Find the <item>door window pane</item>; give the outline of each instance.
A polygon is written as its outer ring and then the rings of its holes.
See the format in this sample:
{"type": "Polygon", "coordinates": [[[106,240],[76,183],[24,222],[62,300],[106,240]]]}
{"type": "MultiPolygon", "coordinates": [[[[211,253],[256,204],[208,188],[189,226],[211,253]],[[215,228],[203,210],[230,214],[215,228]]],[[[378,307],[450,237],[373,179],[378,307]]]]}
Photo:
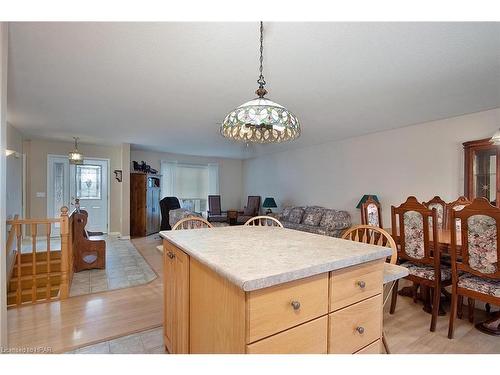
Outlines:
{"type": "MultiPolygon", "coordinates": [[[[53,180],[54,184],[53,195],[53,200],[54,204],[53,209],[54,217],[58,217],[60,215],[60,211],[61,207],[65,205],[64,198],[64,190],[65,174],[64,163],[60,162],[55,162],[53,165],[53,180]]],[[[58,225],[55,226],[58,227],[58,225]]]]}
{"type": "Polygon", "coordinates": [[[496,150],[482,150],[476,152],[474,156],[473,171],[474,175],[473,180],[474,197],[486,197],[490,202],[494,202],[496,199],[496,150]]]}
{"type": "Polygon", "coordinates": [[[82,199],[101,199],[101,181],[102,167],[98,165],[76,165],[76,192],[77,198],[82,199]]]}

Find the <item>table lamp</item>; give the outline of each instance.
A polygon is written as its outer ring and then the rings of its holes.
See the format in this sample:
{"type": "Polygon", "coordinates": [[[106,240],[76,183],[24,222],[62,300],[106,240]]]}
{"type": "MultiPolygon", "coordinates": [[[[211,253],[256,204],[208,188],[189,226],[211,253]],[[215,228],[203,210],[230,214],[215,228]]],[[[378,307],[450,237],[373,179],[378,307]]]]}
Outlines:
{"type": "Polygon", "coordinates": [[[266,215],[272,213],[272,209],[270,208],[277,208],[277,205],[273,197],[266,197],[263,204],[263,208],[267,208],[266,213],[266,215]]]}

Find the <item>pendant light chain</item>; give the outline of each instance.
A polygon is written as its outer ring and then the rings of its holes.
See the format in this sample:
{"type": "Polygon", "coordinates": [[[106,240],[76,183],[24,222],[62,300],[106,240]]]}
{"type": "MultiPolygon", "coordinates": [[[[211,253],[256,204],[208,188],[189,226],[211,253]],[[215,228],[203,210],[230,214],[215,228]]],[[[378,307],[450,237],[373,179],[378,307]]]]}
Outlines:
{"type": "Polygon", "coordinates": [[[256,92],[257,95],[262,98],[267,92],[264,87],[266,83],[266,82],[263,75],[263,23],[261,20],[260,25],[260,63],[259,70],[260,74],[258,79],[257,82],[259,85],[259,87],[256,92]]]}

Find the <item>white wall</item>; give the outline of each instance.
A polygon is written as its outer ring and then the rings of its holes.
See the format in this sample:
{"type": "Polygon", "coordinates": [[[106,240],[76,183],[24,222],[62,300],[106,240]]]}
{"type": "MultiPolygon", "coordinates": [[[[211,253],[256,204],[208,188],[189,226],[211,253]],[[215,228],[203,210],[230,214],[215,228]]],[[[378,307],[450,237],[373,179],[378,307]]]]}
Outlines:
{"type": "Polygon", "coordinates": [[[15,151],[16,155],[9,156],[6,161],[6,171],[7,176],[6,183],[6,211],[7,219],[13,218],[16,214],[22,216],[22,177],[23,160],[22,156],[23,138],[22,133],[10,124],[7,123],[6,135],[7,143],[6,145],[7,149],[15,151]]]}
{"type": "Polygon", "coordinates": [[[7,59],[8,27],[6,22],[0,22],[0,245],[0,337],[0,348],[7,347],[7,311],[6,304],[7,300],[6,291],[6,261],[5,246],[2,245],[6,243],[6,212],[5,208],[6,198],[6,160],[5,156],[6,142],[6,122],[7,100],[7,59]]]}
{"type": "MultiPolygon", "coordinates": [[[[243,162],[243,177],[245,194],[256,194],[276,197],[278,204],[317,205],[347,210],[351,213],[354,223],[360,222],[359,211],[355,207],[363,194],[377,194],[382,204],[384,226],[390,226],[390,206],[400,204],[410,195],[414,195],[420,200],[428,200],[437,194],[446,201],[451,201],[463,194],[464,179],[462,142],[489,137],[500,127],[500,108],[492,110],[436,121],[401,128],[295,150],[291,150],[247,160],[243,162]]],[[[307,124],[303,124],[303,132],[307,133],[307,124]]]]}
{"type": "Polygon", "coordinates": [[[181,163],[201,163],[219,163],[219,189],[221,197],[221,205],[223,210],[232,209],[238,209],[242,207],[241,204],[243,188],[242,179],[242,161],[237,159],[217,158],[213,158],[192,156],[169,153],[139,150],[131,150],[131,161],[144,161],[153,168],[160,171],[160,160],[175,160],[181,163]]]}

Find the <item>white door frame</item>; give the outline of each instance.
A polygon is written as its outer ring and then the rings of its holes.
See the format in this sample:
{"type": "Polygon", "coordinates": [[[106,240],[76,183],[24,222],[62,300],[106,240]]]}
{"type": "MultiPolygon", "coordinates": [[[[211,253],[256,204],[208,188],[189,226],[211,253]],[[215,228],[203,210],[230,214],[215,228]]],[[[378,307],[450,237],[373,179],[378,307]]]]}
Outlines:
{"type": "MultiPolygon", "coordinates": [[[[84,157],[84,161],[86,159],[103,161],[107,162],[107,171],[108,169],[107,178],[107,193],[106,191],[107,197],[107,232],[109,235],[110,231],[110,198],[111,177],[110,164],[110,158],[88,157],[84,157]]],[[[49,199],[49,192],[52,188],[50,187],[51,183],[49,178],[50,158],[53,157],[58,157],[67,158],[67,155],[47,154],[47,216],[48,216],[50,204],[49,199]]],[[[68,176],[68,185],[70,182],[68,176]]]]}

